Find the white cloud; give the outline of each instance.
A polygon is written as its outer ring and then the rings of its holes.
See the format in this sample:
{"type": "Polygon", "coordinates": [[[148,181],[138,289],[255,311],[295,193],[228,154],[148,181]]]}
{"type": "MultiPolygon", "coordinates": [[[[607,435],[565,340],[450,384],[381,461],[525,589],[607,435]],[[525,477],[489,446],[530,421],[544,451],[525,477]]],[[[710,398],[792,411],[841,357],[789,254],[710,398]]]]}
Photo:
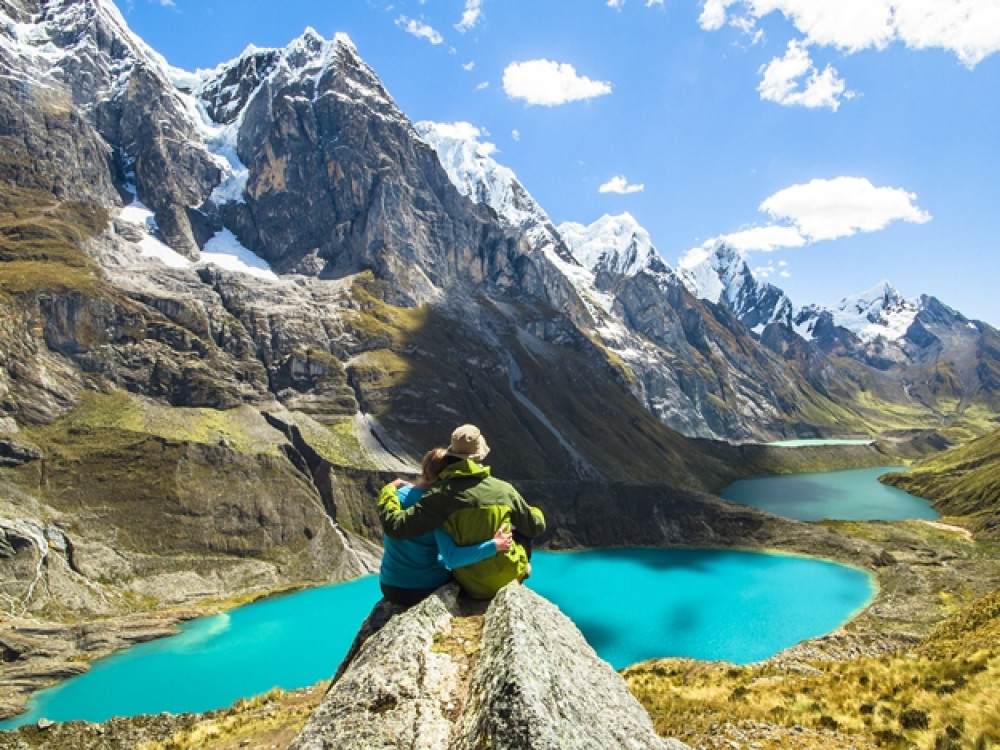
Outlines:
{"type": "Polygon", "coordinates": [[[624,176],[619,175],[614,177],[610,180],[599,187],[599,193],[609,193],[627,194],[636,192],[640,192],[644,190],[644,184],[629,184],[627,180],[624,176]]]}
{"type": "Polygon", "coordinates": [[[400,16],[395,22],[397,26],[403,29],[407,32],[419,38],[426,38],[430,43],[435,45],[443,43],[443,38],[441,34],[432,27],[416,20],[407,18],[406,16],[400,16]]]}
{"type": "Polygon", "coordinates": [[[475,62],[473,61],[469,61],[471,62],[465,63],[462,66],[463,70],[467,71],[471,71],[474,70],[475,66],[475,62]]]}
{"type": "Polygon", "coordinates": [[[727,19],[727,8],[738,0],[705,0],[702,12],[699,17],[699,24],[704,30],[711,31],[720,29],[725,23],[727,19]]]}
{"type": "Polygon", "coordinates": [[[817,70],[807,50],[795,39],[788,43],[785,56],[781,58],[773,58],[771,62],[761,68],[762,78],[758,88],[761,99],[789,106],[801,106],[809,108],[827,107],[834,111],[838,109],[842,98],[852,98],[854,93],[846,90],[846,85],[834,68],[828,65],[821,73],[817,70]],[[801,87],[803,78],[805,85],[801,87]]]}
{"type": "Polygon", "coordinates": [[[511,131],[511,136],[514,141],[520,141],[521,135],[519,131],[515,129],[511,131]]]}
{"type": "Polygon", "coordinates": [[[454,26],[459,32],[464,33],[472,29],[477,23],[481,15],[481,0],[466,0],[462,17],[460,22],[454,26]]]}
{"type": "Polygon", "coordinates": [[[783,14],[803,36],[806,44],[833,46],[852,52],[868,48],[883,49],[893,42],[898,41],[913,49],[942,48],[955,54],[963,64],[971,68],[993,53],[1000,51],[1000,4],[993,0],[706,0],[698,23],[706,30],[717,30],[725,24],[730,7],[739,4],[755,21],[775,11],[783,14]]]}
{"type": "Polygon", "coordinates": [[[900,188],[876,187],[866,178],[839,177],[831,180],[815,179],[806,184],[793,185],[772,195],[761,204],[760,209],[778,220],[786,220],[792,223],[799,232],[811,242],[849,236],[859,232],[877,231],[898,220],[924,224],[931,219],[930,214],[918,208],[914,203],[916,196],[900,188]]]}
{"type": "Polygon", "coordinates": [[[776,266],[773,261],[769,261],[766,265],[756,267],[751,270],[755,277],[762,279],[766,279],[775,274],[783,278],[791,278],[791,273],[787,269],[787,261],[780,261],[776,266]]]}
{"type": "Polygon", "coordinates": [[[483,90],[487,89],[490,85],[488,81],[483,81],[476,86],[476,90],[483,90]]]}
{"type": "Polygon", "coordinates": [[[729,246],[743,253],[757,251],[768,252],[787,247],[800,247],[806,244],[806,239],[795,227],[772,225],[755,227],[724,235],[714,239],[709,242],[723,241],[729,246]]]}
{"type": "Polygon", "coordinates": [[[607,6],[616,9],[620,10],[625,4],[625,0],[607,0],[607,6]]]}
{"type": "Polygon", "coordinates": [[[446,137],[459,140],[477,140],[482,133],[481,129],[466,121],[459,121],[451,123],[435,123],[434,129],[440,134],[446,137]]]}
{"type": "MultiPolygon", "coordinates": [[[[921,224],[931,220],[931,215],[914,205],[915,195],[899,188],[876,187],[866,178],[839,177],[831,180],[815,179],[806,184],[794,185],[777,192],[762,203],[758,209],[771,215],[774,223],[717,236],[686,252],[679,261],[680,267],[689,268],[697,265],[709,257],[717,243],[722,242],[744,254],[805,246],[821,240],[830,240],[865,232],[877,231],[898,220],[921,224]]],[[[754,273],[763,277],[775,272],[772,262],[764,266],[754,269],[754,273]]],[[[790,277],[785,260],[778,263],[781,277],[790,277]]]]}
{"type": "Polygon", "coordinates": [[[986,0],[953,0],[949,2],[913,1],[906,3],[900,3],[896,9],[894,20],[898,36],[913,48],[943,47],[955,53],[964,64],[971,68],[991,54],[1000,51],[1000,4],[986,0]]]}
{"type": "Polygon", "coordinates": [[[504,90],[511,99],[522,99],[530,105],[554,106],[577,100],[588,99],[611,93],[611,85],[606,82],[592,80],[584,76],[578,76],[572,65],[541,59],[507,65],[503,75],[504,90]]]}
{"type": "Polygon", "coordinates": [[[758,266],[752,269],[752,272],[755,277],[761,279],[767,279],[776,271],[773,265],[770,264],[765,266],[758,266]]]}
{"type": "Polygon", "coordinates": [[[647,0],[646,7],[652,7],[656,5],[663,7],[664,3],[664,0],[647,0]]]}

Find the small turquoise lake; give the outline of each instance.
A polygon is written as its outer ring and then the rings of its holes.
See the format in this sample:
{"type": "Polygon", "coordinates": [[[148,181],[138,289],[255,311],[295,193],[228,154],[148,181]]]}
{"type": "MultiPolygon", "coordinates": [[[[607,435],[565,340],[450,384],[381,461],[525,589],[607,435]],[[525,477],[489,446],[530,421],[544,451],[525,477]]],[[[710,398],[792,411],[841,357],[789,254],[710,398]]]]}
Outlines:
{"type": "Polygon", "coordinates": [[[876,481],[880,475],[897,471],[904,471],[907,467],[875,467],[826,472],[757,477],[734,482],[720,493],[721,497],[731,502],[750,506],[784,517],[802,521],[833,520],[872,520],[934,519],[939,517],[929,501],[876,481]]]}
{"type": "MultiPolygon", "coordinates": [[[[558,605],[577,625],[597,652],[617,669],[654,656],[679,656],[744,663],[765,658],[801,640],[830,632],[867,604],[874,594],[874,580],[863,570],[815,559],[752,552],[631,548],[561,553],[535,552],[530,587],[558,605]]],[[[115,715],[167,712],[198,712],[230,705],[234,701],[280,687],[292,690],[332,677],[359,627],[380,596],[377,578],[372,576],[347,583],[327,586],[265,600],[221,614],[185,623],[179,635],[143,644],[95,663],[89,672],[35,695],[29,712],[0,724],[2,730],[40,719],[103,721],[115,715]]]]}

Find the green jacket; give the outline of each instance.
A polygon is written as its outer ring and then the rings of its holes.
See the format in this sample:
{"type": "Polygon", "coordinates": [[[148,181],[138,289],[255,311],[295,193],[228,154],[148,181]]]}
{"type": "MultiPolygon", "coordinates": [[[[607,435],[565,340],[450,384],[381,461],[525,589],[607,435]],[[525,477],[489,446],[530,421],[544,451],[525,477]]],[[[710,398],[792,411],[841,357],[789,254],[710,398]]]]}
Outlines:
{"type": "MultiPolygon", "coordinates": [[[[427,491],[415,506],[402,510],[393,485],[383,487],[379,497],[379,516],[386,536],[398,539],[408,539],[441,527],[461,546],[481,543],[492,538],[498,528],[505,523],[528,538],[534,538],[545,530],[544,516],[539,509],[529,506],[512,485],[491,476],[489,469],[469,459],[446,466],[440,480],[427,491]]],[[[515,542],[508,551],[471,565],[455,569],[453,575],[467,593],[475,598],[489,599],[505,584],[524,577],[528,566],[528,555],[523,546],[515,542]]]]}

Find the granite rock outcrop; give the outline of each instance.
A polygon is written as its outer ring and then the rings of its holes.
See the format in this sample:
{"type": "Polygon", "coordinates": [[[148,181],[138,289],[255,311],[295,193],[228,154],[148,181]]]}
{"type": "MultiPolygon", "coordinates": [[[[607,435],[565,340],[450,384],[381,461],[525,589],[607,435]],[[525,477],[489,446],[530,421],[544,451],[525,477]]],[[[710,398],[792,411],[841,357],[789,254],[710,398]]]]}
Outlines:
{"type": "Polygon", "coordinates": [[[509,584],[488,604],[464,600],[452,583],[404,613],[383,602],[376,606],[323,700],[289,750],[331,750],[335,748],[434,748],[514,750],[685,750],[687,744],[658,736],[647,713],[629,692],[621,676],[596,655],[574,624],[552,604],[522,585],[509,584]]]}

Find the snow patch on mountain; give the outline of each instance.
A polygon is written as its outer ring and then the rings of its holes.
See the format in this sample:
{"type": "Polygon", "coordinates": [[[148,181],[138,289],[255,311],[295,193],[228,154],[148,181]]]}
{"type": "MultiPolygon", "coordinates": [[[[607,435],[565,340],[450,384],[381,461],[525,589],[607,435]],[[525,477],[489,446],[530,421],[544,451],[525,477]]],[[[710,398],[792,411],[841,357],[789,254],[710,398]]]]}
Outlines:
{"type": "Polygon", "coordinates": [[[265,261],[241,244],[232,232],[225,230],[220,231],[207,242],[198,262],[192,262],[155,237],[156,223],[151,210],[136,199],[120,211],[118,219],[141,230],[143,236],[137,243],[140,256],[157,260],[168,268],[183,269],[192,269],[212,264],[229,271],[249,275],[261,279],[275,281],[280,279],[265,261]]]}

